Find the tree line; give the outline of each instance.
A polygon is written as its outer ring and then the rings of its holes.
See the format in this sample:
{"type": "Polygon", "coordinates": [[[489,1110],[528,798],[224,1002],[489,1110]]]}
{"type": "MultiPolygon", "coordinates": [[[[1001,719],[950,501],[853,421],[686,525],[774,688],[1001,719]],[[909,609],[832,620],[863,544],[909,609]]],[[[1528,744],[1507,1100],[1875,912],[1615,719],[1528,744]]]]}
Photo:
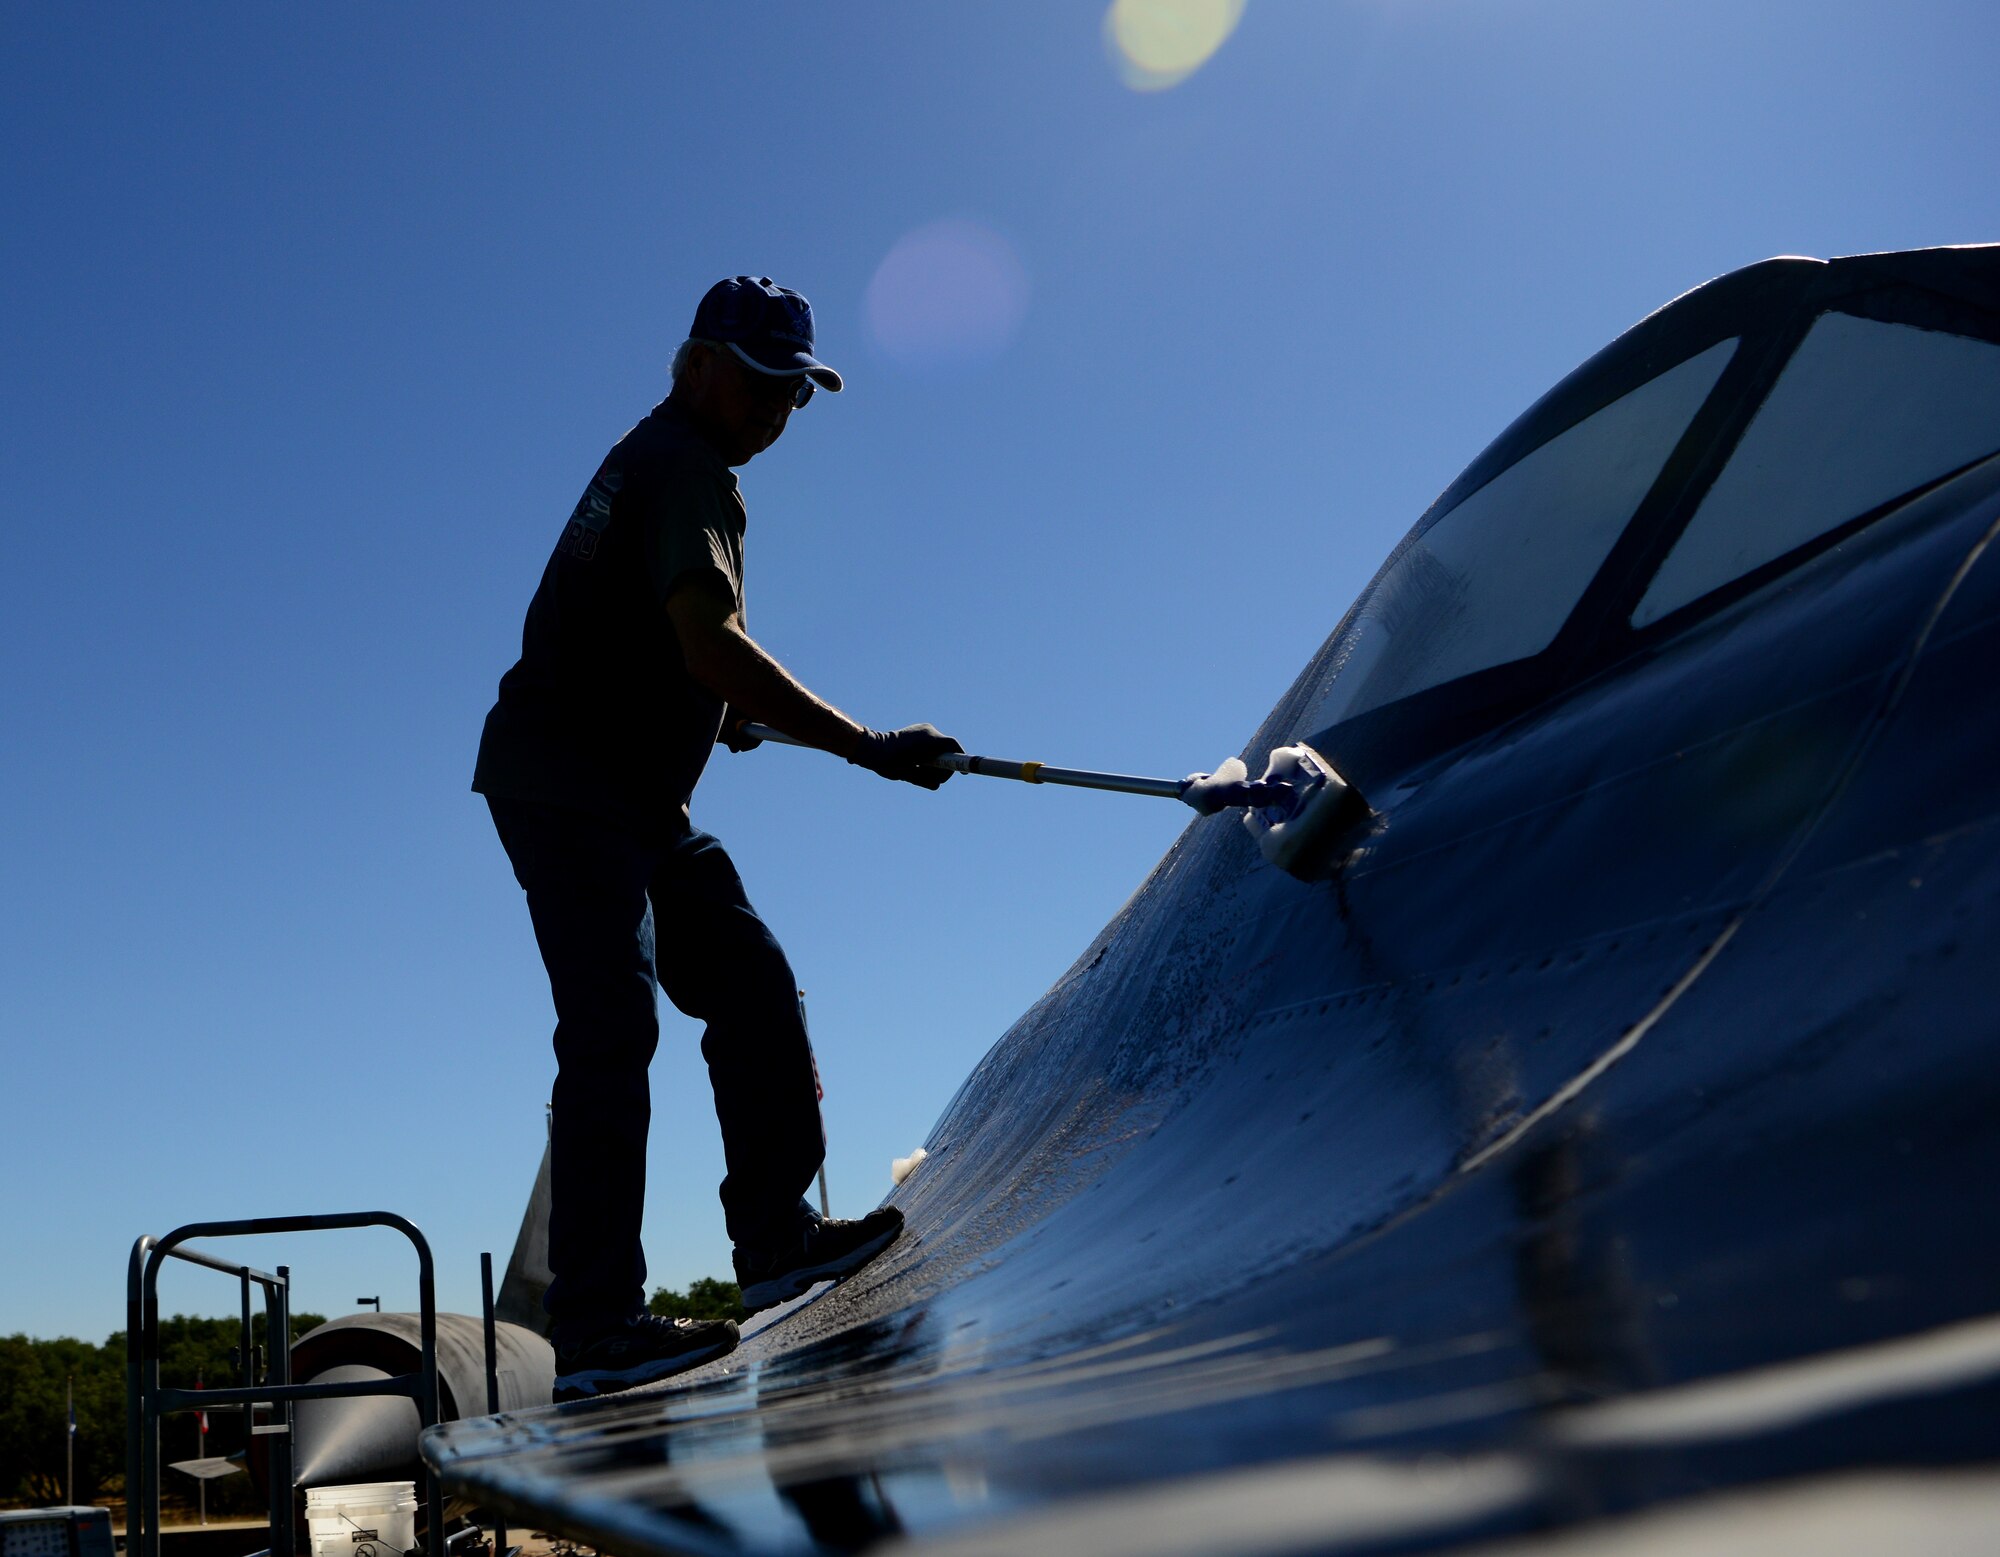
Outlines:
{"type": "MultiPolygon", "coordinates": [[[[42,1341],[20,1334],[0,1338],[0,1506],[43,1506],[64,1503],[66,1457],[70,1445],[65,1381],[72,1383],[75,1415],[74,1496],[77,1503],[123,1505],[126,1438],[126,1335],[120,1330],[100,1345],[68,1337],[42,1341]]],[[[169,1387],[231,1387],[239,1381],[234,1352],[240,1337],[240,1321],[177,1315],[160,1320],[160,1382],[169,1387]]],[[[247,1427],[240,1409],[205,1412],[208,1430],[204,1437],[196,1414],[176,1414],[162,1420],[162,1462],[241,1454],[247,1445],[247,1427]]],[[[263,1512],[263,1501],[244,1474],[210,1482],[207,1501],[211,1516],[263,1512]]],[[[163,1470],[162,1503],[172,1508],[196,1506],[196,1484],[185,1476],[163,1470]]],[[[297,1313],[291,1317],[292,1340],[324,1322],[323,1316],[297,1313]]],[[[254,1343],[265,1346],[265,1315],[253,1315],[254,1343]]]]}
{"type": "Polygon", "coordinates": [[[747,1317],[742,1307],[740,1289],[737,1283],[713,1278],[696,1278],[685,1292],[663,1286],[654,1288],[648,1307],[651,1314],[671,1318],[682,1317],[699,1320],[731,1319],[740,1322],[747,1317]]]}
{"type": "MultiPolygon", "coordinates": [[[[122,1510],[126,1443],[126,1336],[119,1330],[100,1345],[72,1338],[36,1339],[20,1334],[0,1338],[0,1506],[29,1507],[64,1503],[67,1426],[65,1384],[72,1381],[75,1414],[74,1497],[82,1505],[106,1504],[122,1510]]],[[[169,1387],[231,1387],[239,1381],[235,1357],[240,1321],[175,1315],[160,1321],[161,1383],[169,1387]]],[[[247,1444],[246,1424],[239,1409],[206,1412],[208,1432],[202,1435],[196,1414],[169,1415],[162,1423],[162,1462],[242,1454],[247,1444]]],[[[664,1317],[744,1319],[736,1283],[699,1277],[684,1291],[655,1287],[648,1310],[664,1317]]],[[[264,1501],[244,1474],[209,1482],[206,1502],[211,1516],[262,1515],[264,1501]]],[[[192,1509],[198,1500],[192,1479],[164,1469],[161,1500],[170,1509],[192,1509]]],[[[295,1314],[291,1321],[293,1340],[326,1321],[318,1314],[295,1314]]],[[[265,1345],[265,1315],[253,1314],[254,1344],[265,1345]]]]}

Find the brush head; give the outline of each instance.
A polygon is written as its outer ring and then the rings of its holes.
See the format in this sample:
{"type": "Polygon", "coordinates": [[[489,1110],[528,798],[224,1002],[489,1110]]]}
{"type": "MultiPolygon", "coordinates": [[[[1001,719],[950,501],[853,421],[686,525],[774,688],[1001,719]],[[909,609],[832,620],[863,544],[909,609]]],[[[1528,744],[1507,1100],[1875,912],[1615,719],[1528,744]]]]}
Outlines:
{"type": "Polygon", "coordinates": [[[1213,773],[1197,773],[1189,775],[1182,783],[1179,798],[1201,815],[1209,815],[1230,807],[1245,804],[1239,796],[1248,779],[1248,769],[1240,758],[1227,758],[1213,773]]]}
{"type": "Polygon", "coordinates": [[[1301,880],[1314,880],[1327,873],[1336,842],[1370,811],[1364,799],[1324,757],[1304,743],[1274,749],[1261,782],[1275,793],[1280,786],[1290,792],[1274,802],[1247,808],[1242,819],[1267,861],[1301,880]]]}
{"type": "Polygon", "coordinates": [[[1284,782],[1249,781],[1247,768],[1241,759],[1231,757],[1213,773],[1196,773],[1179,782],[1178,798],[1202,815],[1211,815],[1223,810],[1247,807],[1289,806],[1293,797],[1292,788],[1284,782]]]}

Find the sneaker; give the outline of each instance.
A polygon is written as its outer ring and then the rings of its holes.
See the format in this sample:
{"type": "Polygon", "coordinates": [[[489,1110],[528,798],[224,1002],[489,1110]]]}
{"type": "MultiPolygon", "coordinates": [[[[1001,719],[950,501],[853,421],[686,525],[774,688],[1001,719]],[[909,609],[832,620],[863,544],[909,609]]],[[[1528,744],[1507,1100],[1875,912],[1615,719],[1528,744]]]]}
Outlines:
{"type": "Polygon", "coordinates": [[[902,1231],[903,1217],[899,1208],[883,1207],[858,1220],[820,1219],[802,1228],[798,1238],[785,1248],[771,1252],[736,1249],[734,1264],[744,1310],[753,1313],[799,1297],[818,1282],[841,1279],[858,1269],[892,1244],[902,1231]]]}
{"type": "Polygon", "coordinates": [[[557,1402],[589,1398],[634,1387],[685,1371],[733,1350],[740,1340],[737,1325],[730,1320],[700,1321],[640,1315],[575,1345],[559,1344],[553,1398],[557,1402]]]}

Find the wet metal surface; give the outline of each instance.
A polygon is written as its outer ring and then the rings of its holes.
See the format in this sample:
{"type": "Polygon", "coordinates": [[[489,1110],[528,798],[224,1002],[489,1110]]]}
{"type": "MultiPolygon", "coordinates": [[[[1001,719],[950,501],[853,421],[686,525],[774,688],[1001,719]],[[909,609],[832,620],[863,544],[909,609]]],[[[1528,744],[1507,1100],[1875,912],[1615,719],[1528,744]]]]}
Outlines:
{"type": "MultiPolygon", "coordinates": [[[[931,1157],[895,1194],[910,1231],[864,1273],[757,1324],[734,1356],[678,1381],[598,1402],[448,1424],[425,1441],[449,1488],[624,1553],[908,1550],[1393,1551],[1447,1549],[1856,1468],[1955,1467],[2000,1457],[2000,1084],[1991,970],[2000,966],[2000,677],[2000,462],[1990,460],[1738,603],[1389,783],[1369,785],[1379,812],[1338,877],[1305,886],[1266,865],[1232,820],[1197,820],[1073,969],[993,1047],[925,1142],[931,1157]]],[[[1306,736],[1334,669],[1320,656],[1245,748],[1254,753],[1306,736]]]]}

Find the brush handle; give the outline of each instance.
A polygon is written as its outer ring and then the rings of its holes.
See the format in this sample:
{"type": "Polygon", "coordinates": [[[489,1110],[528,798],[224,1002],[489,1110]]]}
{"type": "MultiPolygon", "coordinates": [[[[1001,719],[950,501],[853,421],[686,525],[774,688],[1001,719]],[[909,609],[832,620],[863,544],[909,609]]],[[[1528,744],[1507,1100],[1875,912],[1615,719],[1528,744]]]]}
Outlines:
{"type": "MultiPolygon", "coordinates": [[[[932,759],[930,765],[956,772],[1036,784],[1049,784],[1145,795],[1180,800],[1185,781],[1054,767],[1033,761],[1012,761],[956,752],[932,759]]],[[[755,739],[809,748],[809,744],[761,723],[747,722],[740,727],[743,734],[755,739]]]]}

